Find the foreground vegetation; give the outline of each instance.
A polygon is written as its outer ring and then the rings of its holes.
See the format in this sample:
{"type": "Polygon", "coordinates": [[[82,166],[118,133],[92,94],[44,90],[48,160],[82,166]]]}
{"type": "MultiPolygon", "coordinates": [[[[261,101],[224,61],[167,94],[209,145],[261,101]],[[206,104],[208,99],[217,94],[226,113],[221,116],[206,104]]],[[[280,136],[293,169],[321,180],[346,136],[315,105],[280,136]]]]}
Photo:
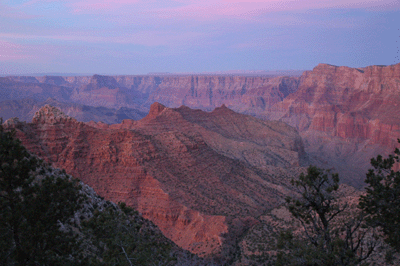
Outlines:
{"type": "Polygon", "coordinates": [[[297,236],[289,231],[281,233],[277,248],[283,250],[278,253],[277,261],[277,265],[358,265],[367,260],[374,251],[378,244],[375,229],[366,225],[365,216],[365,212],[355,212],[349,213],[349,204],[346,202],[341,202],[337,194],[339,187],[339,178],[337,174],[330,174],[330,172],[314,167],[309,167],[306,174],[301,174],[299,180],[293,180],[293,184],[300,190],[301,196],[297,198],[287,198],[287,202],[290,213],[299,220],[302,226],[302,230],[297,236]]]}
{"type": "Polygon", "coordinates": [[[169,240],[165,238],[154,224],[143,218],[135,211],[122,203],[118,205],[104,200],[95,194],[92,189],[62,171],[51,167],[43,161],[32,155],[23,147],[13,131],[5,131],[0,122],[0,265],[144,265],[196,265],[201,264],[201,260],[188,252],[182,250],[169,240]]]}
{"type": "Polygon", "coordinates": [[[381,242],[385,241],[391,248],[386,249],[386,263],[390,264],[394,258],[392,253],[400,251],[400,171],[394,171],[394,164],[399,161],[400,150],[396,149],[394,154],[385,159],[381,156],[371,159],[371,164],[374,168],[369,170],[365,181],[367,185],[365,193],[360,196],[357,208],[349,208],[348,202],[340,200],[339,187],[339,176],[313,166],[308,167],[307,174],[301,174],[299,179],[292,180],[292,184],[297,188],[300,196],[295,198],[287,197],[287,206],[292,216],[300,222],[302,230],[296,234],[289,230],[281,232],[277,245],[278,251],[276,265],[368,265],[374,261],[369,259],[372,254],[378,251],[378,247],[382,247],[381,242]]]}
{"type": "Polygon", "coordinates": [[[371,159],[372,169],[369,170],[365,181],[367,185],[364,191],[359,191],[352,187],[344,184],[340,184],[339,176],[326,170],[311,166],[297,178],[292,180],[293,192],[291,196],[286,199],[286,203],[267,212],[259,217],[259,223],[253,226],[241,239],[239,265],[400,265],[400,255],[399,251],[400,239],[400,182],[399,161],[400,150],[396,149],[394,153],[386,158],[381,156],[371,159]]]}
{"type": "MultiPolygon", "coordinates": [[[[117,205],[102,199],[89,187],[68,175],[63,171],[53,168],[40,159],[30,154],[15,137],[15,132],[4,130],[0,123],[0,265],[201,265],[207,263],[180,248],[164,237],[154,224],[144,219],[135,211],[122,203],[117,205]]],[[[274,252],[253,259],[253,265],[357,265],[380,264],[382,260],[373,259],[376,252],[385,253],[385,263],[389,264],[395,260],[400,248],[400,172],[393,169],[399,160],[400,151],[396,149],[394,154],[386,158],[379,156],[370,160],[373,167],[367,174],[365,193],[360,196],[356,205],[351,205],[341,193],[338,175],[311,165],[304,174],[291,182],[298,192],[297,197],[288,197],[286,206],[293,220],[298,224],[276,234],[269,234],[268,246],[273,246],[274,252]]]]}

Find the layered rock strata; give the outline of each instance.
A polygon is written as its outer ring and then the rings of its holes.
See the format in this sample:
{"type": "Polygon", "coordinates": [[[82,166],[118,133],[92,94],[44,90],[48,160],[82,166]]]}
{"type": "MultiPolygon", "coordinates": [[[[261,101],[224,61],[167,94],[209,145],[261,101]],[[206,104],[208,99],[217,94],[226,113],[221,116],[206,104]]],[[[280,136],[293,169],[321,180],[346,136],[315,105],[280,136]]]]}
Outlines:
{"type": "Polygon", "coordinates": [[[283,121],[297,128],[306,142],[306,149],[310,154],[311,158],[315,158],[314,162],[329,166],[334,166],[337,170],[341,170],[349,183],[359,186],[365,176],[365,171],[369,164],[369,159],[379,153],[385,153],[393,151],[393,147],[397,145],[397,140],[400,136],[400,64],[389,66],[373,66],[362,68],[339,67],[325,64],[320,64],[311,71],[304,72],[298,90],[287,97],[281,102],[274,105],[265,118],[283,121]]]}
{"type": "MultiPolygon", "coordinates": [[[[224,104],[232,110],[268,120],[280,120],[298,129],[305,142],[306,152],[310,155],[311,163],[326,168],[334,168],[346,183],[359,187],[363,186],[363,180],[371,158],[380,153],[386,154],[392,151],[400,135],[399,107],[400,101],[400,64],[389,66],[373,66],[362,68],[341,67],[324,64],[320,64],[311,71],[305,71],[301,77],[265,77],[200,75],[174,76],[104,76],[96,75],[89,77],[9,77],[0,79],[0,100],[15,100],[27,98],[44,101],[51,96],[59,102],[99,107],[104,106],[113,111],[100,112],[92,109],[89,115],[79,115],[79,110],[70,113],[67,108],[63,110],[80,119],[89,118],[111,124],[125,115],[129,118],[140,119],[133,113],[149,112],[149,106],[156,100],[169,107],[177,107],[183,105],[209,111],[224,104]],[[120,107],[130,108],[119,114],[120,107]]],[[[0,115],[10,116],[17,108],[12,109],[9,101],[6,106],[0,103],[0,115]]],[[[32,113],[32,109],[28,109],[20,103],[19,111],[32,113]]],[[[225,153],[223,155],[246,158],[250,156],[225,153]]],[[[261,155],[262,160],[266,159],[264,151],[261,155]]]]}
{"type": "MultiPolygon", "coordinates": [[[[150,105],[154,102],[159,102],[169,107],[177,107],[184,105],[193,108],[201,108],[209,111],[223,104],[236,111],[254,115],[264,111],[275,103],[279,102],[288,95],[297,90],[299,77],[259,77],[237,76],[207,76],[203,75],[197,76],[192,75],[182,76],[107,76],[95,75],[91,77],[53,77],[49,76],[41,77],[10,77],[0,80],[0,87],[14,87],[15,92],[22,88],[30,88],[31,93],[26,96],[44,99],[51,97],[64,102],[72,102],[92,106],[100,106],[117,109],[122,107],[135,108],[144,111],[148,111],[150,105]],[[56,90],[62,91],[62,100],[56,90]]],[[[12,94],[8,91],[4,91],[6,99],[19,99],[17,94],[12,94]]]]}
{"type": "Polygon", "coordinates": [[[58,167],[64,168],[68,172],[93,187],[98,194],[114,202],[123,201],[137,209],[144,217],[153,221],[167,237],[171,239],[181,247],[201,255],[218,254],[231,236],[244,230],[235,225],[249,226],[255,222],[255,218],[265,211],[282,203],[285,196],[292,193],[288,180],[299,168],[304,155],[301,139],[295,130],[280,122],[268,122],[235,113],[223,106],[210,113],[183,107],[176,109],[167,108],[155,102],[151,107],[149,115],[139,121],[125,120],[121,124],[109,125],[102,123],[87,123],[79,122],[53,107],[45,106],[36,113],[31,123],[22,123],[15,119],[6,121],[6,125],[17,129],[17,135],[28,149],[58,167]],[[257,159],[260,153],[269,160],[257,159]]]}

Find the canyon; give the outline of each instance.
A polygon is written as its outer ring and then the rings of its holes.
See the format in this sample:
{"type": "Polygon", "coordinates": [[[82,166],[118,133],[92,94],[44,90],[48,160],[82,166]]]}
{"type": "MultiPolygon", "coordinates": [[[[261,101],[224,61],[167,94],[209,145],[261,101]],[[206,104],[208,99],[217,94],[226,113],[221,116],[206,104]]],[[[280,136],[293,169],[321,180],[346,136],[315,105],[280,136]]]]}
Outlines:
{"type": "Polygon", "coordinates": [[[0,78],[0,116],[7,120],[5,126],[17,129],[17,135],[29,150],[92,186],[98,194],[114,202],[124,201],[156,224],[166,236],[183,248],[202,256],[220,255],[226,257],[239,246],[246,251],[239,239],[248,229],[262,227],[265,213],[278,208],[286,196],[295,193],[289,181],[311,164],[338,172],[343,183],[362,189],[370,158],[379,154],[386,155],[400,145],[396,142],[400,135],[400,64],[357,68],[320,64],[311,71],[306,71],[299,77],[280,76],[270,77],[223,75],[178,75],[58,77],[51,76],[37,77],[12,76],[0,78]]]}
{"type": "MultiPolygon", "coordinates": [[[[102,107],[113,109],[126,108],[136,109],[147,113],[152,102],[158,102],[172,108],[183,105],[194,108],[210,111],[224,104],[229,108],[237,112],[254,115],[259,113],[273,104],[278,102],[297,89],[299,80],[297,77],[262,77],[240,76],[106,76],[95,75],[91,77],[54,77],[50,76],[40,77],[25,77],[13,76],[0,78],[0,101],[11,100],[18,101],[28,98],[43,102],[50,98],[63,103],[73,103],[87,106],[102,107]]],[[[67,114],[68,110],[62,108],[67,114]]]]}
{"type": "Polygon", "coordinates": [[[83,122],[95,121],[110,124],[120,123],[125,119],[139,120],[148,113],[153,102],[158,102],[170,108],[184,106],[210,111],[223,105],[234,111],[263,119],[282,121],[296,128],[304,140],[305,150],[309,156],[310,163],[339,172],[343,181],[358,188],[362,188],[365,173],[369,166],[369,159],[378,154],[387,154],[392,151],[400,135],[400,115],[398,106],[400,99],[400,64],[388,66],[372,66],[361,68],[340,67],[326,64],[320,64],[311,71],[306,71],[300,76],[246,76],[224,75],[175,75],[119,76],[87,76],[65,77],[48,76],[38,77],[14,76],[0,78],[0,115],[5,119],[17,116],[23,121],[28,121],[39,108],[47,104],[59,107],[65,113],[83,122]]]}
{"type": "Polygon", "coordinates": [[[158,103],[151,104],[149,115],[140,120],[125,120],[121,123],[109,125],[101,122],[92,122],[84,123],[66,115],[57,108],[46,105],[36,112],[31,123],[22,122],[17,119],[9,119],[3,124],[8,128],[15,128],[17,136],[30,151],[57,167],[64,169],[70,174],[92,187],[101,196],[114,202],[123,201],[138,210],[143,216],[156,224],[164,234],[182,248],[203,256],[228,252],[236,243],[232,242],[248,228],[257,222],[256,217],[266,211],[283,203],[286,196],[293,194],[289,180],[300,172],[307,159],[301,138],[296,130],[282,122],[274,121],[265,121],[249,116],[236,113],[224,106],[209,112],[182,107],[178,108],[168,108],[158,103]]]}

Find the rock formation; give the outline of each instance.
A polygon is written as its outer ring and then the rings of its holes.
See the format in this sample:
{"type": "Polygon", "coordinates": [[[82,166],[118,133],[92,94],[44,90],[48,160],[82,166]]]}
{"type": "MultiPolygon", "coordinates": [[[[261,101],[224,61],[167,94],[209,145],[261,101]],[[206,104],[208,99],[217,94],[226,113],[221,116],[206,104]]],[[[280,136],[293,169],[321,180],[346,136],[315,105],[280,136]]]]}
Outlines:
{"type": "MultiPolygon", "coordinates": [[[[120,121],[124,118],[139,119],[150,110],[150,105],[156,101],[170,108],[183,105],[194,108],[210,111],[223,104],[234,111],[269,120],[279,120],[297,128],[305,142],[305,148],[310,157],[311,163],[326,168],[332,168],[340,173],[343,181],[358,187],[362,187],[365,172],[369,165],[369,159],[380,153],[385,154],[392,151],[400,134],[399,107],[400,101],[399,74],[400,64],[389,66],[373,66],[362,68],[339,67],[325,64],[320,64],[311,71],[305,71],[301,77],[268,77],[201,75],[174,76],[170,75],[129,76],[53,77],[8,77],[0,79],[0,115],[9,118],[19,108],[21,113],[32,115],[33,111],[20,102],[34,99],[43,102],[50,97],[59,102],[84,106],[75,109],[58,104],[65,112],[81,121],[93,120],[111,124],[120,121]],[[12,108],[13,104],[10,100],[17,101],[20,107],[12,108]],[[102,106],[108,109],[95,109],[102,106]]],[[[235,156],[223,153],[231,158],[246,158],[244,154],[235,156]]],[[[263,151],[260,158],[266,158],[263,151]]],[[[215,144],[212,149],[217,149],[215,144]]]]}
{"type": "Polygon", "coordinates": [[[301,139],[296,130],[280,122],[267,122],[249,116],[237,114],[225,107],[219,108],[210,113],[185,107],[174,109],[156,103],[151,106],[150,115],[138,121],[124,120],[121,124],[109,125],[102,123],[83,123],[65,115],[56,108],[47,105],[36,112],[31,124],[13,120],[4,124],[17,129],[17,135],[29,150],[92,186],[98,194],[114,202],[123,201],[134,207],[145,217],[153,221],[167,237],[171,239],[181,247],[201,255],[207,255],[223,251],[230,241],[243,231],[243,227],[250,226],[256,222],[256,217],[265,211],[282,203],[285,196],[293,193],[287,179],[296,173],[305,158],[301,139]]]}
{"type": "Polygon", "coordinates": [[[359,187],[365,177],[365,171],[369,165],[369,159],[379,153],[391,152],[400,137],[400,64],[389,66],[372,66],[358,69],[346,67],[340,67],[324,64],[320,64],[311,71],[304,72],[298,90],[287,97],[281,102],[274,105],[266,116],[268,118],[283,121],[297,128],[305,141],[307,151],[310,155],[312,162],[327,167],[334,167],[342,173],[348,183],[359,187]]]}
{"type": "MultiPolygon", "coordinates": [[[[200,108],[210,111],[223,104],[236,111],[254,115],[264,111],[275,103],[279,102],[288,95],[297,90],[299,78],[295,77],[260,77],[238,76],[195,76],[191,75],[183,76],[105,76],[95,75],[91,77],[48,77],[5,77],[3,83],[15,84],[14,88],[20,86],[35,88],[49,87],[56,91],[56,87],[64,92],[63,99],[56,98],[64,102],[72,102],[92,106],[100,106],[117,109],[121,107],[135,108],[147,112],[152,102],[159,102],[169,107],[177,107],[184,105],[193,108],[200,108]]],[[[56,95],[46,91],[46,95],[36,94],[43,98],[56,97],[56,95]]],[[[16,99],[15,97],[7,96],[6,99],[16,99]]]]}
{"type": "Polygon", "coordinates": [[[33,98],[24,98],[26,99],[0,101],[0,116],[5,120],[13,117],[17,117],[22,121],[31,121],[32,117],[36,111],[47,104],[60,108],[63,113],[75,118],[79,121],[86,122],[92,121],[97,122],[101,122],[109,124],[121,123],[125,119],[131,119],[138,120],[146,116],[147,113],[132,108],[122,107],[117,109],[104,107],[96,107],[74,103],[60,102],[53,98],[49,98],[45,101],[32,99],[33,98]]]}

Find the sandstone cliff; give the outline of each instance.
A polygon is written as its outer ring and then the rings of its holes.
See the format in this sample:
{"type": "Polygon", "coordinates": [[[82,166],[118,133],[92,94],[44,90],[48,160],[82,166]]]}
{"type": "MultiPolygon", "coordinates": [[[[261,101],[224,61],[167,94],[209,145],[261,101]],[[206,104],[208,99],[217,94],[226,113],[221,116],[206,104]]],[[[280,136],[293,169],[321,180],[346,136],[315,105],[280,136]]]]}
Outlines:
{"type": "Polygon", "coordinates": [[[304,154],[301,140],[296,131],[280,122],[265,122],[249,116],[237,114],[223,106],[209,113],[184,107],[173,109],[154,103],[148,116],[139,121],[125,120],[120,124],[112,125],[79,122],[53,107],[45,106],[36,113],[31,123],[23,123],[16,120],[9,120],[4,124],[17,129],[17,135],[30,151],[59,167],[64,168],[71,174],[93,187],[98,194],[114,202],[123,201],[137,209],[144,217],[153,221],[162,231],[168,237],[180,246],[201,255],[205,255],[221,252],[229,239],[234,239],[244,227],[256,223],[255,217],[283,202],[284,197],[292,192],[287,179],[297,172],[304,154]],[[257,159],[258,154],[263,154],[263,159],[257,159]],[[285,166],[287,170],[279,166],[285,166]]]}
{"type": "Polygon", "coordinates": [[[307,151],[317,164],[333,167],[342,172],[349,183],[359,186],[365,176],[365,171],[369,164],[369,159],[379,153],[391,152],[400,137],[400,64],[389,66],[373,66],[362,68],[339,67],[325,64],[320,64],[311,71],[304,72],[298,90],[287,97],[281,102],[274,105],[266,116],[268,118],[283,121],[297,128],[305,140],[307,151]]]}

